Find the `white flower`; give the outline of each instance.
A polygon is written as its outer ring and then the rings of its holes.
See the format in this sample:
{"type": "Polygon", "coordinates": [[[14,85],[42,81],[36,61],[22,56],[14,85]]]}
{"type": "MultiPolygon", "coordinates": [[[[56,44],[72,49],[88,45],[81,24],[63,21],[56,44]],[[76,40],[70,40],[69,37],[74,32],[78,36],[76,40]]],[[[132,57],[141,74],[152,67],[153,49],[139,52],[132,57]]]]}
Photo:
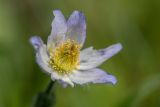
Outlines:
{"type": "Polygon", "coordinates": [[[54,10],[53,13],[55,17],[52,23],[52,30],[50,35],[48,38],[47,45],[43,43],[43,42],[40,37],[37,36],[31,37],[30,41],[34,48],[36,52],[36,60],[38,64],[44,71],[50,75],[52,80],[57,80],[64,84],[69,84],[74,87],[74,83],[82,85],[82,84],[91,83],[110,83],[115,84],[117,80],[116,79],[113,75],[109,75],[104,71],[98,68],[97,67],[111,57],[119,52],[122,48],[121,43],[115,44],[107,48],[99,50],[95,50],[91,47],[85,49],[81,51],[81,49],[85,40],[86,36],[86,26],[85,17],[82,12],[76,11],[75,10],[69,18],[67,22],[66,21],[62,13],[58,10],[54,10]]]}

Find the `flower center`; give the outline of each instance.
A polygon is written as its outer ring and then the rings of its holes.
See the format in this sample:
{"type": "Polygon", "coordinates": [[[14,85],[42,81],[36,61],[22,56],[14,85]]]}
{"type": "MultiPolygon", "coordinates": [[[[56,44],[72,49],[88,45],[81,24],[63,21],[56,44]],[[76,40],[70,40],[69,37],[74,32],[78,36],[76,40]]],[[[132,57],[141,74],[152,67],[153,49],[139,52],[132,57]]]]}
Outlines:
{"type": "Polygon", "coordinates": [[[79,63],[79,59],[80,49],[81,45],[72,40],[69,39],[63,43],[60,44],[54,51],[54,53],[51,53],[50,57],[50,61],[49,62],[52,68],[59,73],[66,74],[71,73],[72,70],[76,69],[76,67],[79,63]]]}

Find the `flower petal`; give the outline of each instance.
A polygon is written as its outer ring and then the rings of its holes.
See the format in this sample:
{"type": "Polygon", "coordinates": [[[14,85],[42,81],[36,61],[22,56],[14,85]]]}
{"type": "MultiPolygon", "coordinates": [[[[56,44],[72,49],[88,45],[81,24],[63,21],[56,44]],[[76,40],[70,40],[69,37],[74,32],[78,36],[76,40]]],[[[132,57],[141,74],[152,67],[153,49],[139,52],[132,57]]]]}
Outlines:
{"type": "Polygon", "coordinates": [[[108,59],[115,55],[116,54],[122,49],[122,45],[119,43],[117,44],[113,44],[115,45],[110,46],[107,48],[99,50],[93,50],[93,48],[92,47],[82,50],[81,54],[80,55],[80,64],[77,68],[81,70],[86,70],[94,68],[98,66],[108,59]]]}
{"type": "Polygon", "coordinates": [[[95,68],[97,69],[92,69],[85,71],[76,71],[72,74],[69,75],[69,77],[74,83],[82,85],[82,84],[91,83],[112,83],[113,85],[116,84],[117,80],[116,79],[113,75],[110,75],[103,71],[104,70],[99,69],[95,68]]]}
{"type": "Polygon", "coordinates": [[[30,42],[33,46],[36,51],[36,61],[40,67],[44,70],[44,72],[49,74],[50,72],[51,74],[52,70],[49,66],[48,62],[49,60],[49,55],[48,57],[46,46],[43,42],[40,37],[36,36],[34,36],[30,38],[30,42]]]}
{"type": "Polygon", "coordinates": [[[36,36],[34,36],[30,38],[30,42],[36,51],[40,50],[38,49],[41,48],[43,46],[43,42],[40,37],[36,36]]]}
{"type": "Polygon", "coordinates": [[[73,87],[74,87],[74,85],[72,81],[68,78],[68,75],[61,75],[55,72],[52,72],[51,74],[51,78],[54,82],[54,80],[59,80],[60,84],[61,82],[63,86],[65,85],[66,86],[68,84],[73,87]],[[67,83],[67,84],[66,85],[66,83],[67,83]]]}
{"type": "MultiPolygon", "coordinates": [[[[57,82],[63,86],[63,88],[67,88],[69,85],[69,84],[63,81],[59,81],[57,82]]],[[[74,85],[74,84],[73,83],[73,85],[74,85]]],[[[73,86],[72,85],[72,87],[73,87],[73,86]]]]}
{"type": "Polygon", "coordinates": [[[78,11],[74,11],[70,17],[69,18],[67,22],[67,34],[66,39],[70,39],[74,40],[78,43],[83,45],[84,42],[86,37],[86,24],[85,17],[83,13],[78,11]]]}
{"type": "Polygon", "coordinates": [[[37,50],[36,57],[36,61],[40,67],[44,70],[44,72],[49,74],[54,71],[49,67],[49,62],[48,64],[49,60],[49,57],[47,53],[47,50],[46,45],[43,45],[39,50],[38,52],[37,50]]]}
{"type": "Polygon", "coordinates": [[[55,17],[52,23],[52,28],[50,36],[48,38],[47,47],[48,49],[53,48],[62,41],[64,40],[66,32],[67,32],[67,24],[65,19],[63,15],[60,10],[54,10],[53,13],[55,17]]]}

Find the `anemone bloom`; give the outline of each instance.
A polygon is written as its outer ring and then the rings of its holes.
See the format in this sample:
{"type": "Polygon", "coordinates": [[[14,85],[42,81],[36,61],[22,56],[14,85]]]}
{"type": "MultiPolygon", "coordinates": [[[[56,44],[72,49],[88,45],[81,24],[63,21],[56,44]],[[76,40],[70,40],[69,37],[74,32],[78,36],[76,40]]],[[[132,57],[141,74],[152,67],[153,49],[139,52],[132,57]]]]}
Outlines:
{"type": "Polygon", "coordinates": [[[36,60],[38,64],[44,71],[44,72],[48,73],[53,81],[57,80],[64,84],[69,84],[74,87],[74,83],[82,85],[82,84],[93,83],[110,83],[115,84],[117,80],[116,79],[113,75],[109,75],[104,71],[98,68],[97,67],[105,61],[111,57],[119,52],[122,48],[121,44],[119,43],[115,44],[104,49],[96,50],[91,47],[84,49],[81,52],[81,49],[84,43],[86,36],[86,26],[85,17],[83,13],[78,11],[74,11],[71,15],[67,21],[65,19],[63,15],[60,10],[54,10],[53,13],[55,17],[52,23],[52,28],[51,33],[48,38],[47,45],[43,43],[43,42],[40,37],[36,36],[30,37],[30,41],[34,48],[36,52],[36,60]]]}

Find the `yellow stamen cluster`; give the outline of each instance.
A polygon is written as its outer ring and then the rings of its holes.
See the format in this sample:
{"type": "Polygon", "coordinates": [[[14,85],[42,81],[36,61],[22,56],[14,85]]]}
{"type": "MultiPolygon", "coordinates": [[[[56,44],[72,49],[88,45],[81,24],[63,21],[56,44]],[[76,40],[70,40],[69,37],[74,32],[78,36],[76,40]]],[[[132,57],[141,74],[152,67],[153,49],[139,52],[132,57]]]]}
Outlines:
{"type": "Polygon", "coordinates": [[[52,68],[59,73],[66,74],[71,73],[72,70],[76,69],[76,67],[79,63],[80,47],[81,47],[80,44],[79,44],[74,41],[69,39],[70,40],[65,41],[65,42],[60,44],[54,51],[54,53],[51,53],[50,60],[49,62],[52,68]]]}

